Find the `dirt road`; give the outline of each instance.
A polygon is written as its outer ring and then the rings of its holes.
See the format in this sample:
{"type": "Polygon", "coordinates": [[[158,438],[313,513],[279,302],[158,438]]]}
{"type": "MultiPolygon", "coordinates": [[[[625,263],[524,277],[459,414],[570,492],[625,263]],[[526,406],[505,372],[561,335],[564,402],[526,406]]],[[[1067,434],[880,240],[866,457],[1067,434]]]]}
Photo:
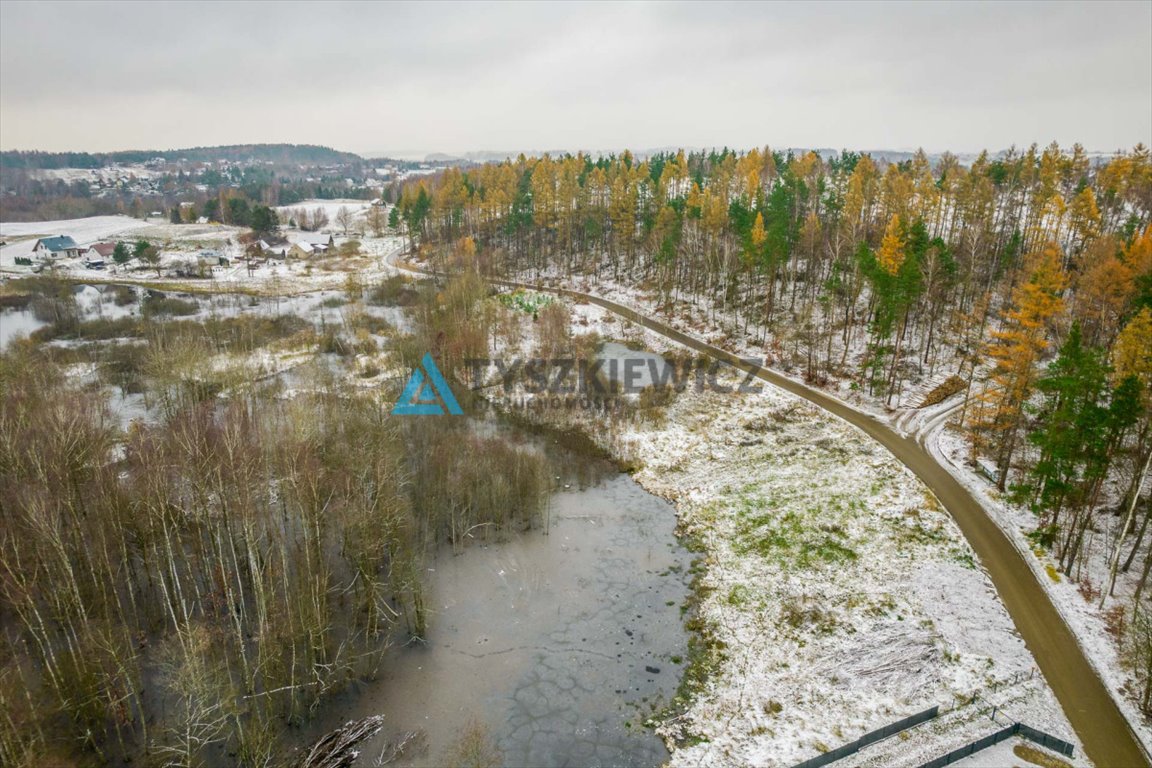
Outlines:
{"type": "Polygon", "coordinates": [[[510,281],[490,280],[497,284],[559,294],[598,305],[680,344],[736,366],[773,385],[804,398],[867,433],[919,477],[955,519],[969,543],[988,572],[1013,621],[1059,701],[1091,761],[1100,768],[1138,768],[1152,765],[1125,719],[1081,647],[1020,552],[971,494],[914,439],[903,437],[888,426],[833,397],[761,367],[747,363],[728,352],[613,301],[579,291],[510,281]]]}

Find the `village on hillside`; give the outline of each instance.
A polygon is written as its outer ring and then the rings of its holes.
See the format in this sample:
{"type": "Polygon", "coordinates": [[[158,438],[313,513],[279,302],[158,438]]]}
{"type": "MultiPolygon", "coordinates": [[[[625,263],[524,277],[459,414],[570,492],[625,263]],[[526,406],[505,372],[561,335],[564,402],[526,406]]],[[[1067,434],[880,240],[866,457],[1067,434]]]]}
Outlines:
{"type": "Polygon", "coordinates": [[[160,215],[136,219],[125,216],[107,216],[76,220],[0,224],[0,273],[4,278],[32,274],[54,273],[82,279],[106,278],[112,276],[146,279],[153,278],[223,279],[299,273],[315,268],[327,257],[380,256],[372,250],[382,234],[389,207],[380,200],[310,200],[276,209],[276,223],[260,230],[212,222],[202,217],[192,223],[172,223],[172,218],[160,215]]]}

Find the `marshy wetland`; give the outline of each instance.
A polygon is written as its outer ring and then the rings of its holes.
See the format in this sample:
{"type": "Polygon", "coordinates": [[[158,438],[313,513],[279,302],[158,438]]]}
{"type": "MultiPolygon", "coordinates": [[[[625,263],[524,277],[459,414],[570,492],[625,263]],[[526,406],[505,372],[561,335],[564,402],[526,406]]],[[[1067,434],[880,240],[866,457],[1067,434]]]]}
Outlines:
{"type": "Polygon", "coordinates": [[[674,508],[649,494],[578,435],[544,430],[464,401],[469,417],[403,419],[389,413],[415,358],[432,347],[447,369],[477,341],[509,323],[460,309],[486,304],[478,284],[419,291],[402,282],[287,297],[146,291],[132,286],[83,286],[39,278],[16,286],[0,320],[6,331],[0,355],[0,504],[4,570],[0,606],[5,661],[0,667],[0,757],[15,764],[37,754],[68,764],[278,765],[298,761],[305,748],[348,721],[383,715],[381,733],[361,745],[358,765],[371,765],[399,741],[407,740],[394,765],[653,765],[668,753],[652,727],[673,705],[686,661],[691,555],[676,541],[674,508]]]}

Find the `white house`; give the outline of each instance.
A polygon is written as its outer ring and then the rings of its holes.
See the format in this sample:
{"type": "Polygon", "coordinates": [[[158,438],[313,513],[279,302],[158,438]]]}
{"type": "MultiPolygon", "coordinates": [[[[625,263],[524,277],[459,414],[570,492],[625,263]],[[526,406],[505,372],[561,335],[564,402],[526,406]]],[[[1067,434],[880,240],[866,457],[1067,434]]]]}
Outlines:
{"type": "Polygon", "coordinates": [[[295,241],[288,252],[289,256],[296,258],[305,258],[323,255],[335,249],[334,237],[330,234],[318,233],[301,233],[295,236],[295,241]]]}
{"type": "Polygon", "coordinates": [[[80,256],[80,249],[71,237],[64,235],[38,239],[33,249],[34,254],[43,260],[61,258],[74,258],[80,256]]]}
{"type": "Polygon", "coordinates": [[[112,257],[115,249],[115,243],[107,242],[99,242],[92,245],[83,252],[83,262],[86,267],[97,269],[103,268],[112,257]]]}

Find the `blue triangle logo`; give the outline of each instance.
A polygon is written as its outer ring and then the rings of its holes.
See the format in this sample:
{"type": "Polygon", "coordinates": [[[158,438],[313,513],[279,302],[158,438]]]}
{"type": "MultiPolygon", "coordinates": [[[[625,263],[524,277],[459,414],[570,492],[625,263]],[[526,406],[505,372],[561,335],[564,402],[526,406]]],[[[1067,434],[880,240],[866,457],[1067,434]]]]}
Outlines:
{"type": "Polygon", "coordinates": [[[393,415],[442,415],[446,413],[454,415],[463,415],[462,410],[438,368],[430,353],[425,353],[419,366],[415,368],[392,412],[393,415]]]}

